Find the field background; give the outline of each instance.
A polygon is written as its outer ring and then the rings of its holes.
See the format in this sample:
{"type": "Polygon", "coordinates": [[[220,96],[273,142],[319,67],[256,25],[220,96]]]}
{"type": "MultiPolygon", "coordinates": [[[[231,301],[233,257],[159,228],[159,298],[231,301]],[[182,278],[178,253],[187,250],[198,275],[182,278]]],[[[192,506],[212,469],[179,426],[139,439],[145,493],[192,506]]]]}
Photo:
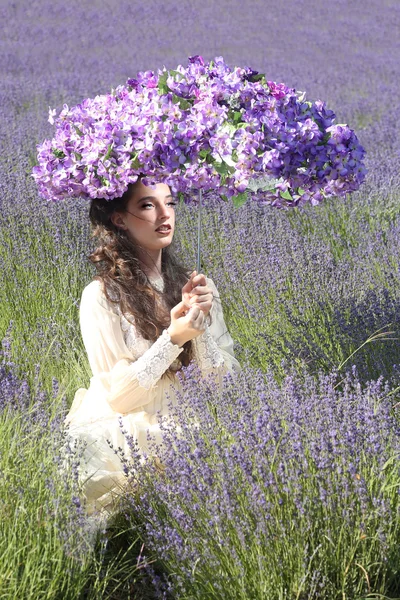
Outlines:
{"type": "MultiPolygon", "coordinates": [[[[3,2],[0,6],[0,147],[0,269],[0,338],[4,341],[0,374],[0,523],[0,598],[134,598],[145,597],[218,598],[399,598],[399,433],[398,422],[400,278],[400,127],[399,122],[400,40],[400,4],[395,0],[312,1],[256,1],[150,2],[97,0],[3,2]],[[301,452],[309,458],[295,486],[283,477],[295,454],[282,450],[282,473],[270,464],[278,492],[290,496],[303,475],[304,497],[318,496],[317,503],[271,508],[264,472],[258,476],[250,505],[246,504],[251,484],[236,473],[239,513],[231,506],[234,483],[227,493],[225,520],[234,524],[223,533],[228,545],[206,552],[198,540],[210,540],[214,534],[206,497],[197,489],[197,501],[204,509],[195,535],[184,534],[175,493],[183,484],[171,478],[171,504],[162,504],[163,485],[141,500],[142,512],[132,508],[93,545],[90,524],[80,503],[76,479],[77,454],[72,452],[69,478],[61,472],[62,419],[76,389],[88,384],[90,375],[78,327],[79,294],[94,274],[87,260],[91,245],[86,202],[67,201],[56,205],[39,200],[30,172],[36,161],[36,145],[53,134],[47,111],[107,91],[142,70],[186,64],[187,57],[199,53],[207,60],[222,55],[229,65],[251,66],[273,80],[306,92],[309,100],[323,99],[336,113],[338,122],[354,128],[367,152],[368,178],[360,191],[344,199],[333,199],[317,207],[283,212],[248,204],[237,210],[225,205],[203,212],[203,271],[214,280],[221,294],[225,316],[244,374],[239,386],[248,402],[249,432],[266,405],[271,408],[271,424],[283,403],[288,409],[281,417],[287,432],[298,417],[309,434],[301,441],[301,452]],[[304,481],[319,481],[311,461],[317,430],[325,441],[333,430],[340,430],[343,468],[332,458],[337,479],[322,480],[337,504],[325,503],[324,494],[304,481]],[[344,518],[337,510],[343,499],[343,469],[352,480],[364,482],[368,497],[351,488],[354,516],[345,530],[325,525],[344,518]],[[261,506],[281,524],[261,537],[256,508],[261,506]],[[349,402],[355,410],[325,414],[325,425],[319,429],[318,407],[349,402]],[[293,511],[301,512],[307,546],[281,523],[296,522],[293,511]],[[163,536],[159,539],[144,525],[149,514],[157,513],[163,536]],[[301,416],[312,397],[314,409],[301,416]],[[368,544],[360,547],[364,527],[368,544]],[[186,555],[176,539],[185,539],[186,555]],[[335,540],[325,548],[321,538],[335,540]],[[259,576],[270,568],[270,579],[259,576]],[[270,543],[279,537],[281,546],[270,543]]],[[[183,261],[195,268],[196,216],[185,206],[177,212],[176,247],[183,261]]],[[[228,479],[210,447],[205,460],[222,478],[208,482],[211,497],[228,479]]],[[[241,432],[221,420],[221,448],[230,448],[241,432]]],[[[269,447],[275,456],[283,438],[272,438],[257,450],[261,462],[269,447]]],[[[255,448],[243,441],[241,456],[250,456],[255,448]]],[[[245,408],[231,392],[231,402],[241,415],[245,408]]],[[[207,395],[201,391],[187,390],[187,399],[207,395]]],[[[190,503],[179,507],[189,520],[190,503]]],[[[177,457],[165,457],[173,472],[177,457]]]]}

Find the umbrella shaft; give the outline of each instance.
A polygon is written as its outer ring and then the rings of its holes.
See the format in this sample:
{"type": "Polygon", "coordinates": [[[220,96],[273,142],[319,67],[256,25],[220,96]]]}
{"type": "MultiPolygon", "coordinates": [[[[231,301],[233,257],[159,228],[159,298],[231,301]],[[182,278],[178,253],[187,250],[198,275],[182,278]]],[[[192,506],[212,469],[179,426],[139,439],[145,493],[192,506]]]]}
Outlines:
{"type": "Polygon", "coordinates": [[[200,189],[199,192],[199,200],[198,221],[198,234],[197,255],[197,274],[199,274],[201,269],[200,263],[201,243],[201,219],[202,197],[202,189],[200,189]]]}

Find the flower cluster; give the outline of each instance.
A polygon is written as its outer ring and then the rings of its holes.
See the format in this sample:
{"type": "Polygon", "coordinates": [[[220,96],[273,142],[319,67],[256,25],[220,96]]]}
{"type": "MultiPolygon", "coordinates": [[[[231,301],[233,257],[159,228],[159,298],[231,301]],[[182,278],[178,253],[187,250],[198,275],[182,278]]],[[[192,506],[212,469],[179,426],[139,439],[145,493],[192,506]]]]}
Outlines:
{"type": "Polygon", "coordinates": [[[194,190],[214,190],[224,199],[234,197],[237,204],[244,202],[250,189],[263,202],[279,206],[317,203],[327,196],[342,195],[357,189],[365,177],[364,151],[355,134],[347,125],[334,124],[335,114],[320,101],[306,101],[305,94],[267,80],[265,76],[249,68],[229,68],[221,56],[206,64],[200,56],[190,57],[187,67],[178,66],[176,70],[144,71],[109,93],[86,100],[71,109],[66,104],[55,122],[55,110],[50,110],[49,121],[56,124],[56,134],[52,140],[45,140],[38,148],[38,165],[32,171],[41,195],[47,199],[58,200],[67,197],[81,197],[113,199],[122,195],[130,184],[143,175],[145,183],[166,182],[189,202],[194,190]]]}
{"type": "Polygon", "coordinates": [[[298,595],[300,580],[302,588],[301,598],[334,598],[341,589],[350,597],[362,597],[368,586],[358,566],[374,555],[374,563],[367,571],[373,586],[379,587],[379,580],[394,553],[398,564],[398,534],[395,523],[400,509],[398,455],[400,448],[400,430],[386,386],[381,379],[362,386],[355,372],[342,378],[335,373],[315,377],[289,372],[279,385],[272,372],[264,373],[245,365],[240,375],[226,375],[222,389],[213,379],[203,380],[193,364],[189,366],[171,413],[179,424],[179,431],[163,420],[163,448],[149,445],[163,467],[161,473],[152,458],[140,465],[135,454],[129,467],[133,483],[139,481],[139,498],[133,494],[127,498],[135,518],[140,517],[144,525],[144,541],[148,549],[155,551],[170,573],[175,597],[226,599],[267,597],[272,600],[298,595]],[[342,564],[348,565],[349,576],[342,577],[342,564]]]}

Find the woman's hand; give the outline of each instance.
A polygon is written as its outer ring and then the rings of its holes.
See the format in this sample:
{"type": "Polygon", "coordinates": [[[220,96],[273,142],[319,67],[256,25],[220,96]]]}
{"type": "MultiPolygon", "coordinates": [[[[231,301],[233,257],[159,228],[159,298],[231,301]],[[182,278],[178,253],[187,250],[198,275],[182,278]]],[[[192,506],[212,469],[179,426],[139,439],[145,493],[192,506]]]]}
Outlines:
{"type": "Polygon", "coordinates": [[[213,302],[213,292],[211,288],[207,286],[206,278],[204,274],[197,275],[197,271],[193,271],[188,281],[182,289],[182,299],[189,308],[195,305],[199,307],[205,316],[209,315],[213,302]]]}
{"type": "Polygon", "coordinates": [[[171,309],[170,313],[171,317],[171,323],[167,330],[173,343],[179,346],[183,346],[186,342],[199,336],[205,331],[205,315],[196,304],[188,309],[186,303],[182,301],[177,305],[171,309]]]}

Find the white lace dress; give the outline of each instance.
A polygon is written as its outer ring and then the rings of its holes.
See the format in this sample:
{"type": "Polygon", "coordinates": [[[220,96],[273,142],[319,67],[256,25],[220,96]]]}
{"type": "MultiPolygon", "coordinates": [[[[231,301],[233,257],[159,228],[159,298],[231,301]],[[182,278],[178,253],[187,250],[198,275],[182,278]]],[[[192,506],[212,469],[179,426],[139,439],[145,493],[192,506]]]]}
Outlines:
{"type": "MultiPolygon", "coordinates": [[[[100,281],[94,280],[83,291],[80,307],[80,322],[82,335],[93,375],[88,389],[81,388],[76,392],[73,403],[66,419],[67,431],[72,438],[83,441],[86,447],[81,464],[80,476],[89,512],[110,506],[114,495],[118,493],[126,480],[121,461],[113,449],[119,449],[129,456],[129,450],[126,438],[121,429],[134,436],[143,452],[148,450],[147,435],[148,431],[161,441],[157,414],[167,415],[169,404],[174,401],[175,389],[181,388],[177,376],[173,382],[164,374],[168,367],[179,366],[177,360],[183,349],[172,343],[169,335],[165,329],[155,343],[142,338],[132,324],[128,322],[115,305],[107,301],[100,281]]],[[[205,376],[212,371],[220,382],[227,371],[240,370],[240,366],[234,356],[232,339],[226,328],[218,292],[212,280],[207,277],[207,285],[213,289],[214,301],[211,311],[212,321],[203,334],[194,340],[194,358],[205,376]]],[[[151,281],[156,288],[162,290],[164,283],[162,278],[151,281]]]]}

